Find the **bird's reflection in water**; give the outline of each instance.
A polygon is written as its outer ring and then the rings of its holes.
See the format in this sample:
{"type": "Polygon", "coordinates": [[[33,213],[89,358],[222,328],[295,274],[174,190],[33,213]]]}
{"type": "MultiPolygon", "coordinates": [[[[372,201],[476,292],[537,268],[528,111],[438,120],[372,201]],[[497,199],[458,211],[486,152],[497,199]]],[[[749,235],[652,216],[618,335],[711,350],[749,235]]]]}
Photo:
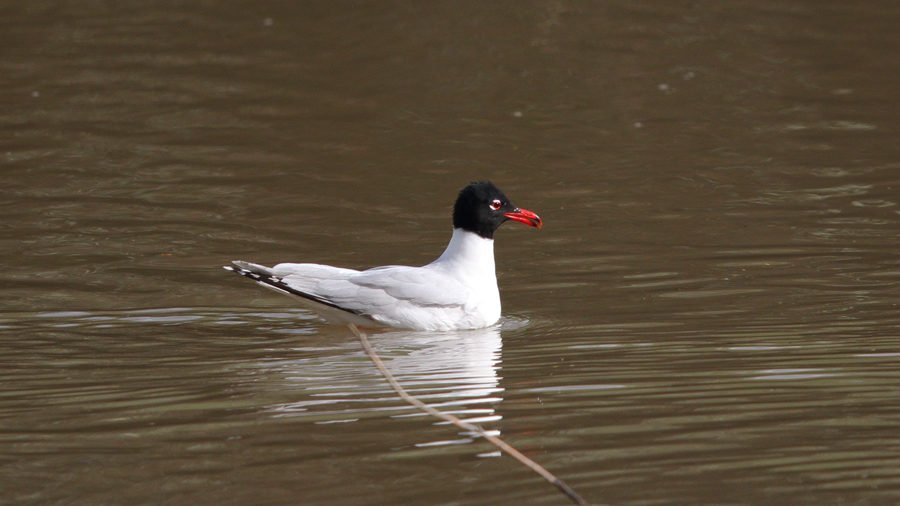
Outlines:
{"type": "MultiPolygon", "coordinates": [[[[475,330],[434,332],[391,330],[368,334],[371,343],[388,369],[408,392],[425,402],[473,423],[500,420],[492,405],[502,400],[498,374],[501,358],[501,333],[498,327],[475,330]]],[[[303,394],[296,401],[269,405],[264,410],[271,415],[300,417],[317,424],[354,422],[375,417],[427,417],[400,399],[365,354],[358,342],[346,338],[338,347],[304,347],[313,356],[304,360],[268,364],[270,373],[275,365],[293,392],[303,394]]]]}
{"type": "Polygon", "coordinates": [[[464,398],[485,397],[499,392],[497,371],[500,360],[502,343],[499,330],[494,328],[476,330],[443,332],[392,332],[373,336],[372,341],[380,355],[391,355],[392,359],[384,362],[392,374],[402,381],[408,390],[418,384],[442,385],[439,389],[447,392],[449,396],[464,398]]]}

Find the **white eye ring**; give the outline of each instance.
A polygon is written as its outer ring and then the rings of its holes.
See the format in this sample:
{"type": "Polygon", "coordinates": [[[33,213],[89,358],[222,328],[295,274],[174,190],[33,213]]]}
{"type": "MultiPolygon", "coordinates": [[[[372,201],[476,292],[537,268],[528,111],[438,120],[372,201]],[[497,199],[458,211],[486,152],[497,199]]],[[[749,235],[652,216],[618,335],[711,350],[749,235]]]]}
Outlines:
{"type": "Polygon", "coordinates": [[[491,209],[496,211],[502,207],[502,202],[498,199],[494,199],[491,203],[490,205],[491,209]]]}

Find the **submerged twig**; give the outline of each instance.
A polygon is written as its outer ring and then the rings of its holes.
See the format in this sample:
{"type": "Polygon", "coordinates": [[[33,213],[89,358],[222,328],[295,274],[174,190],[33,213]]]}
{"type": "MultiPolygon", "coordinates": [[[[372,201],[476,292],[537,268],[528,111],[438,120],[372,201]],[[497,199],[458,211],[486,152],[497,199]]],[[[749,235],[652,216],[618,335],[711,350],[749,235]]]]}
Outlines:
{"type": "Polygon", "coordinates": [[[488,433],[479,426],[464,421],[454,416],[436,409],[424,403],[415,397],[407,393],[386,367],[374,350],[365,334],[360,331],[353,323],[347,324],[351,330],[360,340],[366,352],[388,382],[403,400],[436,417],[449,422],[464,430],[476,433],[534,471],[556,487],[576,504],[580,506],[591,506],[585,500],[564,482],[499,438],[488,433]]]}

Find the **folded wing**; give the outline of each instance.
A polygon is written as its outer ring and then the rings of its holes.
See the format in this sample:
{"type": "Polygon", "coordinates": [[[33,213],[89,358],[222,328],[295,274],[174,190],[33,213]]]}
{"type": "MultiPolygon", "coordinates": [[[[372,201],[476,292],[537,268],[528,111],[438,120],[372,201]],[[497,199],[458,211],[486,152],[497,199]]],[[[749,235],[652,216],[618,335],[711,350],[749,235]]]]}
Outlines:
{"type": "MultiPolygon", "coordinates": [[[[271,268],[247,262],[235,261],[234,265],[250,274],[240,273],[254,278],[259,283],[283,292],[299,296],[310,301],[389,325],[427,330],[441,330],[458,327],[460,319],[465,317],[469,294],[467,289],[456,280],[437,270],[427,267],[390,266],[361,271],[316,264],[279,264],[271,268]]],[[[334,315],[319,312],[328,319],[334,321],[334,315]]]]}

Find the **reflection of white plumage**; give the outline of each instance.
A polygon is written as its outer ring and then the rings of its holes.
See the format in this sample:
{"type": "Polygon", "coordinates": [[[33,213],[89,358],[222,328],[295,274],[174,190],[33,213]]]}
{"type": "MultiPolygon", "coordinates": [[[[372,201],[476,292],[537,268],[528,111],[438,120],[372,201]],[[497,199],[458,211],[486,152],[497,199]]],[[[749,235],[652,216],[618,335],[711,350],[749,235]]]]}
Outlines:
{"type": "Polygon", "coordinates": [[[437,388],[445,393],[434,392],[425,394],[430,397],[479,398],[479,402],[494,402],[499,400],[493,397],[500,393],[498,371],[501,358],[502,344],[500,331],[496,326],[482,329],[444,332],[387,331],[377,334],[378,347],[388,369],[410,389],[437,388]]]}
{"type": "Polygon", "coordinates": [[[515,220],[540,228],[542,222],[536,214],[514,207],[501,191],[489,182],[472,183],[461,191],[454,207],[454,234],[444,253],[435,261],[423,267],[390,266],[361,271],[316,264],[279,264],[272,268],[247,262],[234,261],[235,267],[225,267],[278,291],[298,296],[303,303],[331,322],[365,325],[379,324],[421,330],[445,330],[482,328],[496,323],[500,316],[500,301],[496,278],[493,251],[493,232],[506,220],[515,220]]]}
{"type": "MultiPolygon", "coordinates": [[[[438,332],[385,329],[371,336],[385,365],[404,386],[422,400],[442,410],[449,409],[452,413],[474,424],[501,419],[493,406],[502,401],[503,388],[499,385],[502,351],[501,327],[497,325],[482,329],[438,332]]],[[[306,417],[318,423],[345,422],[367,417],[396,416],[423,416],[423,414],[398,404],[392,396],[385,396],[388,387],[377,377],[374,370],[359,367],[359,359],[365,356],[357,344],[346,340],[346,346],[312,346],[304,352],[305,358],[297,361],[262,361],[258,366],[267,369],[266,381],[283,381],[295,395],[287,402],[267,406],[266,410],[275,416],[289,416],[306,417]]],[[[502,325],[513,328],[524,322],[509,320],[502,325]]],[[[335,343],[331,337],[325,336],[322,342],[335,343]]],[[[425,445],[433,445],[435,441],[420,441],[425,445]]],[[[450,442],[461,442],[456,438],[450,438],[450,442]]]]}

